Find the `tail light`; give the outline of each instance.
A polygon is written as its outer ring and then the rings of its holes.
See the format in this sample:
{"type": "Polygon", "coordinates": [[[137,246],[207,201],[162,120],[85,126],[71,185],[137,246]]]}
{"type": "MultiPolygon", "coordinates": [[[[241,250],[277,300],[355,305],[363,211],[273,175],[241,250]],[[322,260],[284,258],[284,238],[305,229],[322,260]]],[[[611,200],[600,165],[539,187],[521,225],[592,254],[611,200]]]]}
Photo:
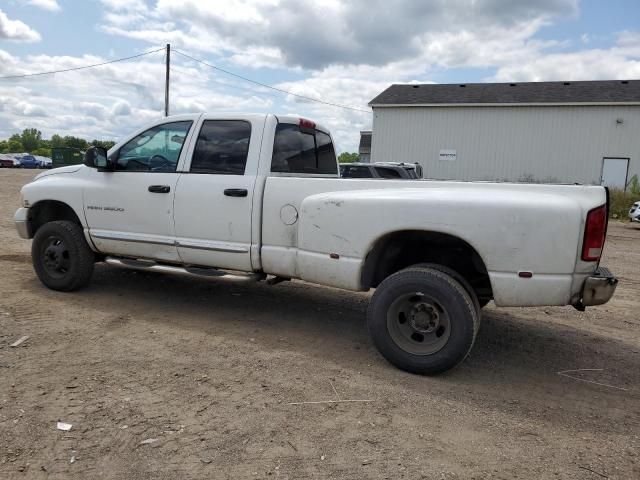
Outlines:
{"type": "Polygon", "coordinates": [[[583,242],[582,257],[582,261],[596,261],[600,259],[605,241],[607,222],[607,211],[606,204],[589,211],[587,215],[586,223],[583,242]]]}

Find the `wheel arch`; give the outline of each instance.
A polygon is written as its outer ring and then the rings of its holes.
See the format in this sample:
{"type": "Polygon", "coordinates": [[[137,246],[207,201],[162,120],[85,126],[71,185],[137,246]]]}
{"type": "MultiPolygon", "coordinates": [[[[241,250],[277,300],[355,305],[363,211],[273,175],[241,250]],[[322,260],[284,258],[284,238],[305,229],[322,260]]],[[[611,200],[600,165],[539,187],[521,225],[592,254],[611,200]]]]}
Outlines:
{"type": "Polygon", "coordinates": [[[430,230],[401,230],[387,233],[374,241],[368,251],[361,270],[361,284],[364,289],[374,288],[388,276],[409,266],[421,263],[437,263],[451,268],[463,276],[472,286],[479,297],[488,298],[492,297],[491,285],[486,264],[479,252],[466,240],[456,235],[430,230]]]}
{"type": "Polygon", "coordinates": [[[53,221],[60,220],[70,221],[79,225],[83,226],[80,215],[68,204],[62,201],[57,200],[45,199],[37,202],[29,208],[28,219],[28,225],[29,237],[33,238],[40,227],[46,223],[53,221]]]}

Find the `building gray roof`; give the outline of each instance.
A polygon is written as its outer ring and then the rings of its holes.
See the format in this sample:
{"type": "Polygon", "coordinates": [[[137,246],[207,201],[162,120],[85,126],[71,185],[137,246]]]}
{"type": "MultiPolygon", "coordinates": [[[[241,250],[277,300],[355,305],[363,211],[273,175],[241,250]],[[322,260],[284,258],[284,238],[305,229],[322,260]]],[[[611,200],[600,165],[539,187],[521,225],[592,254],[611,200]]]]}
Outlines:
{"type": "Polygon", "coordinates": [[[547,104],[599,103],[610,104],[640,103],[640,80],[608,80],[606,81],[588,81],[501,83],[434,84],[396,84],[392,85],[372,100],[370,106],[412,105],[465,104],[547,104]]]}

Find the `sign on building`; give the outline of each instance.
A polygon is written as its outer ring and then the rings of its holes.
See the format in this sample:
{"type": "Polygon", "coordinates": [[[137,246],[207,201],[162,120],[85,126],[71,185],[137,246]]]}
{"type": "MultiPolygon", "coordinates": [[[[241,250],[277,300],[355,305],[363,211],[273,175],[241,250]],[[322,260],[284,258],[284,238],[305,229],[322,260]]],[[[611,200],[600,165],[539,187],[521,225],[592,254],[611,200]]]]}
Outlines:
{"type": "Polygon", "coordinates": [[[457,157],[457,154],[455,149],[441,149],[439,153],[439,160],[442,161],[456,161],[457,157]]]}

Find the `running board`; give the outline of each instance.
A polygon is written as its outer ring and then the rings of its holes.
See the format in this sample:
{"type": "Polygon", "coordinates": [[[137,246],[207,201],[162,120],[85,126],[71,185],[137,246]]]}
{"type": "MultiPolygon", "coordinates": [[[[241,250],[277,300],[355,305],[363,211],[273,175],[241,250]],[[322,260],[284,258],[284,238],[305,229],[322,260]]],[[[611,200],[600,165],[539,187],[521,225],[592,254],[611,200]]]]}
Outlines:
{"type": "Polygon", "coordinates": [[[142,271],[150,271],[201,277],[213,278],[226,278],[241,279],[258,281],[266,279],[266,274],[262,273],[236,274],[213,268],[191,266],[187,267],[181,267],[172,265],[162,264],[150,260],[123,258],[119,258],[107,256],[104,260],[106,264],[142,271]]]}

